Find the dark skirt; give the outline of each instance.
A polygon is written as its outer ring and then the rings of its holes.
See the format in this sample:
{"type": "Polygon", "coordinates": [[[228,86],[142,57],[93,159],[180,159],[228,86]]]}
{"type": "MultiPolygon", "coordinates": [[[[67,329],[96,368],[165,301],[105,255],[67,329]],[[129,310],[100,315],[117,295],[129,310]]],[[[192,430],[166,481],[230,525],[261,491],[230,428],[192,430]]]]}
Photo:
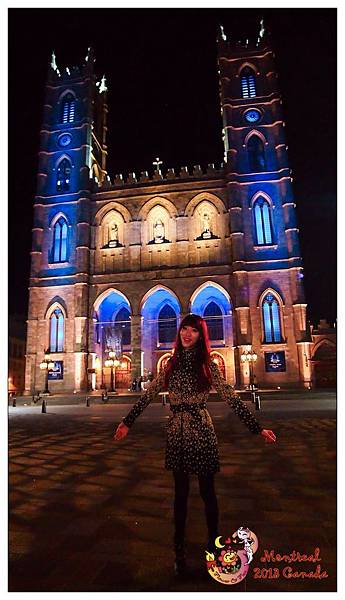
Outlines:
{"type": "Polygon", "coordinates": [[[186,473],[193,474],[206,474],[220,472],[218,444],[217,438],[211,417],[207,409],[202,409],[196,414],[191,414],[187,412],[181,412],[174,415],[170,416],[166,425],[166,441],[165,468],[168,470],[179,470],[186,473]]]}

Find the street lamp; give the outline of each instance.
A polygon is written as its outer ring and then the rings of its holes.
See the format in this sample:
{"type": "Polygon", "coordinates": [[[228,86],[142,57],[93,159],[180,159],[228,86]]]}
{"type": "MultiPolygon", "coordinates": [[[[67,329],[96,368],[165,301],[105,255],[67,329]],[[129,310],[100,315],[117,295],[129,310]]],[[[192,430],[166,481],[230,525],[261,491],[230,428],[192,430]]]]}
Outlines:
{"type": "Polygon", "coordinates": [[[108,357],[109,357],[104,363],[105,367],[110,367],[111,369],[111,387],[110,391],[115,393],[115,384],[114,386],[115,380],[115,368],[119,366],[121,364],[119,360],[116,358],[116,354],[113,350],[108,352],[108,357]]]}
{"type": "Polygon", "coordinates": [[[241,360],[244,364],[249,361],[250,377],[250,389],[253,390],[254,388],[254,370],[253,363],[255,363],[257,359],[257,354],[253,351],[249,350],[241,354],[241,360]]]}
{"type": "Polygon", "coordinates": [[[46,371],[45,386],[44,392],[45,394],[49,394],[48,383],[48,378],[49,372],[53,370],[54,368],[54,363],[51,359],[50,355],[47,353],[45,353],[44,360],[39,364],[40,368],[42,371],[46,371]]]}

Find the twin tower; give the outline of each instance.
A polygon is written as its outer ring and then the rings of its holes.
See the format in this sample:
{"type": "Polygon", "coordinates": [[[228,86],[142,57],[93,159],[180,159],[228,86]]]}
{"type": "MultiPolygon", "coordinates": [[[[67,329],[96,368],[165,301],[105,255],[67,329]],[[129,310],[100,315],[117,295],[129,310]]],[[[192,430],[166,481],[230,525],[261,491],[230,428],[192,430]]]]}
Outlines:
{"type": "Polygon", "coordinates": [[[67,393],[109,389],[114,374],[109,366],[109,353],[115,352],[118,363],[115,374],[117,388],[128,388],[132,378],[157,373],[171,354],[180,319],[190,312],[199,313],[207,320],[214,358],[228,381],[240,388],[246,387],[254,376],[261,387],[310,385],[310,339],[307,329],[301,254],[285,135],[285,125],[273,52],[262,24],[258,40],[233,47],[222,31],[218,43],[218,64],[224,147],[224,163],[218,167],[213,166],[162,170],[158,159],[152,176],[146,171],[110,178],[107,172],[107,82],[95,74],[93,50],[89,49],[82,67],[59,69],[53,54],[48,76],[40,142],[37,194],[35,198],[26,362],[26,393],[44,389],[46,373],[39,366],[49,353],[50,367],[48,376],[50,393],[67,393]]]}

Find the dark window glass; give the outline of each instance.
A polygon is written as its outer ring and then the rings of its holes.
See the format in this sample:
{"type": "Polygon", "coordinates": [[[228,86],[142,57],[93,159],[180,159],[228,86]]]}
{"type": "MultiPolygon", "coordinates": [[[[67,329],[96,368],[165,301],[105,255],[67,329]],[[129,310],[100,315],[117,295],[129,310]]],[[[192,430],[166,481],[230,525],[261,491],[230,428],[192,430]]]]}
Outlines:
{"type": "Polygon", "coordinates": [[[203,315],[206,321],[208,328],[209,336],[210,340],[224,340],[223,318],[223,314],[219,306],[212,300],[206,307],[203,315]]]}
{"type": "Polygon", "coordinates": [[[53,249],[52,254],[53,262],[63,262],[67,261],[67,239],[68,229],[66,221],[63,217],[60,217],[54,226],[53,239],[53,249]]]}
{"type": "Polygon", "coordinates": [[[121,326],[122,334],[122,345],[131,345],[131,329],[130,314],[129,310],[123,306],[117,314],[115,320],[121,326]]]}
{"type": "Polygon", "coordinates": [[[173,308],[169,305],[165,305],[159,312],[158,321],[158,335],[159,343],[171,343],[175,340],[177,333],[177,321],[176,314],[173,308]]]}
{"type": "Polygon", "coordinates": [[[262,308],[263,312],[264,332],[264,341],[268,343],[273,342],[280,342],[281,340],[280,315],[279,304],[275,297],[271,294],[267,294],[263,302],[262,308]]]}
{"type": "Polygon", "coordinates": [[[249,67],[245,67],[241,72],[241,89],[243,98],[251,98],[256,96],[256,91],[255,74],[253,70],[249,67]]]}
{"type": "Polygon", "coordinates": [[[71,162],[66,158],[59,163],[57,170],[56,187],[57,191],[69,191],[70,187],[71,167],[71,162]]]}
{"type": "Polygon", "coordinates": [[[50,318],[50,352],[62,352],[64,343],[64,317],[61,309],[57,308],[53,312],[50,318]]]}
{"type": "Polygon", "coordinates": [[[255,226],[256,242],[257,245],[271,245],[273,242],[272,219],[271,210],[270,206],[267,200],[261,197],[255,201],[253,208],[254,222],[255,226]]]}
{"type": "Polygon", "coordinates": [[[62,105],[62,118],[61,120],[63,124],[72,123],[75,121],[75,98],[71,95],[73,94],[68,94],[64,97],[62,105]]]}
{"type": "Polygon", "coordinates": [[[258,135],[252,135],[249,139],[247,144],[247,148],[249,161],[249,167],[251,172],[258,172],[266,170],[266,166],[264,145],[262,141],[258,135]]]}

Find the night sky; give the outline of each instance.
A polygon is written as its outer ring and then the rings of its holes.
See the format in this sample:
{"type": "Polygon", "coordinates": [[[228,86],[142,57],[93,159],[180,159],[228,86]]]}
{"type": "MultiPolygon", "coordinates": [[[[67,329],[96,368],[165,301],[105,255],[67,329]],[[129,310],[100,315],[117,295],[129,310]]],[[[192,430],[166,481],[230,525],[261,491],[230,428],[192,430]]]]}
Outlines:
{"type": "Polygon", "coordinates": [[[226,35],[234,41],[257,36],[259,19],[262,15],[271,33],[283,102],[290,167],[293,171],[293,182],[304,267],[308,317],[313,324],[323,317],[334,323],[336,316],[336,9],[141,9],[9,9],[9,313],[27,314],[32,217],[36,181],[38,146],[46,77],[52,49],[56,52],[58,68],[82,64],[88,47],[93,46],[96,58],[96,71],[101,75],[105,73],[109,90],[108,172],[112,180],[119,173],[153,171],[152,162],[158,154],[163,161],[163,168],[213,164],[217,166],[223,161],[223,151],[216,56],[216,39],[218,23],[223,23],[226,35]]]}

